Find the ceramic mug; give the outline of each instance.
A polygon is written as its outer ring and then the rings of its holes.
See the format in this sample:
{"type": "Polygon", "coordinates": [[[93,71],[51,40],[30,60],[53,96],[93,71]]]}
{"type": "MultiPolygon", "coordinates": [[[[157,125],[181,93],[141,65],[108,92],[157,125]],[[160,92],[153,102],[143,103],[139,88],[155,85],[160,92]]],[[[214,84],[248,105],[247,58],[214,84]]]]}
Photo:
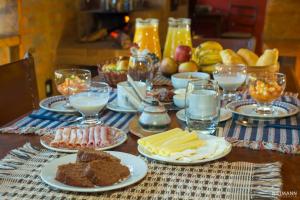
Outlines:
{"type": "MultiPolygon", "coordinates": [[[[117,100],[118,106],[123,107],[121,108],[131,109],[135,107],[133,105],[132,107],[132,102],[137,102],[138,100],[138,98],[133,89],[126,80],[125,82],[121,82],[117,84],[117,100]],[[132,95],[128,94],[128,92],[129,90],[132,95]]],[[[136,84],[144,99],[146,96],[146,84],[143,82],[135,81],[136,84]]]]}

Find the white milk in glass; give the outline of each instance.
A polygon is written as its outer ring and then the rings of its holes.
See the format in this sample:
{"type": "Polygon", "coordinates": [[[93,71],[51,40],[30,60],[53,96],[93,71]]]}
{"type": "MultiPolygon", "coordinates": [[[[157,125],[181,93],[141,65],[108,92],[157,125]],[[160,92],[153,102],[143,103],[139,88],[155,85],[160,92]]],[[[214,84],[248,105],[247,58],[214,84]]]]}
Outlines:
{"type": "Polygon", "coordinates": [[[109,97],[108,93],[87,92],[86,92],[81,92],[83,93],[80,93],[70,96],[70,103],[75,109],[79,110],[82,114],[86,116],[90,116],[97,115],[103,108],[107,103],[109,98],[109,97]]]}
{"type": "Polygon", "coordinates": [[[220,75],[214,75],[214,79],[217,80],[219,85],[224,89],[222,90],[229,91],[234,91],[239,87],[242,85],[246,78],[246,75],[244,74],[237,74],[233,76],[231,76],[219,74],[220,75]]]}
{"type": "Polygon", "coordinates": [[[215,131],[219,121],[220,107],[220,98],[219,94],[215,91],[213,90],[203,89],[201,90],[195,90],[188,94],[188,105],[187,112],[186,112],[188,128],[191,130],[198,130],[203,132],[204,133],[210,134],[215,131]]]}

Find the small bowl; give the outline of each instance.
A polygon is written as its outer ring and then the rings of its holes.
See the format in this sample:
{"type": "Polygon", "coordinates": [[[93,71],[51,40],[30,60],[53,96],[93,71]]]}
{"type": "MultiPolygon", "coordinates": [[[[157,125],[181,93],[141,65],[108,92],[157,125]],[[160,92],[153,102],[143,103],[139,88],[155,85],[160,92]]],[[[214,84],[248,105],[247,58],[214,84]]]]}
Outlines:
{"type": "Polygon", "coordinates": [[[118,83],[123,82],[127,80],[127,73],[129,72],[122,70],[124,71],[108,71],[104,72],[102,69],[102,67],[106,64],[116,63],[120,60],[124,59],[125,60],[129,60],[129,57],[121,57],[123,56],[119,57],[104,61],[104,62],[97,65],[98,67],[98,73],[100,77],[104,79],[104,81],[110,85],[112,87],[116,88],[118,83]]]}
{"type": "Polygon", "coordinates": [[[177,73],[171,76],[171,81],[174,88],[177,89],[182,88],[186,88],[187,85],[189,81],[194,80],[201,79],[205,79],[209,80],[210,79],[210,75],[206,73],[198,72],[185,72],[181,73],[177,73]]]}
{"type": "Polygon", "coordinates": [[[173,96],[173,101],[175,105],[179,108],[184,108],[185,106],[185,95],[179,94],[177,94],[173,96]]]}

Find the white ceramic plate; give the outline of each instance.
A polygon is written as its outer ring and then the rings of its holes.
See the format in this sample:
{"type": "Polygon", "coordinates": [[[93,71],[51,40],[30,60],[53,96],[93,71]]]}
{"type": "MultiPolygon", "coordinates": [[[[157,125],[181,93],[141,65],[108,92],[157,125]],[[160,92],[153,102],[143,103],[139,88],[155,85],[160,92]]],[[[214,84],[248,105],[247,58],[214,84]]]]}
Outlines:
{"type": "Polygon", "coordinates": [[[66,97],[61,95],[57,96],[54,96],[44,99],[41,101],[40,100],[39,106],[44,109],[47,110],[56,112],[71,113],[78,112],[75,109],[71,108],[67,108],[64,106],[66,102],[66,97]]]}
{"type": "MultiPolygon", "coordinates": [[[[123,131],[119,129],[116,129],[121,133],[120,137],[119,135],[116,142],[112,145],[101,148],[97,148],[94,150],[106,150],[111,149],[120,145],[124,143],[127,139],[127,134],[123,131]]],[[[75,153],[79,150],[75,149],[59,148],[50,146],[49,144],[42,139],[43,135],[40,140],[41,145],[50,150],[56,151],[58,152],[71,153],[75,153]]]]}
{"type": "Polygon", "coordinates": [[[273,107],[274,105],[275,112],[271,114],[259,114],[255,112],[255,109],[257,105],[255,101],[251,100],[242,100],[240,101],[234,101],[226,105],[226,108],[232,112],[232,113],[236,113],[236,114],[254,118],[265,119],[271,119],[282,118],[294,115],[298,113],[300,109],[296,106],[292,104],[284,102],[277,101],[273,102],[273,107]]]}
{"type": "Polygon", "coordinates": [[[114,99],[114,100],[108,103],[106,107],[110,110],[118,112],[133,113],[135,113],[139,111],[134,108],[131,109],[120,107],[117,102],[117,99],[114,99]]]}
{"type": "Polygon", "coordinates": [[[75,163],[76,159],[76,154],[69,155],[55,159],[46,164],[42,169],[40,175],[42,180],[47,184],[55,188],[67,191],[82,192],[100,192],[113,190],[117,189],[122,188],[135,183],[144,178],[147,173],[148,168],[146,163],[140,158],[136,156],[126,153],[114,151],[108,151],[106,152],[120,159],[122,164],[127,166],[130,170],[130,174],[129,178],[123,181],[110,186],[102,186],[104,187],[97,186],[89,188],[81,187],[70,186],[62,183],[56,180],[55,179],[57,169],[59,165],[67,164],[71,162],[71,163],[75,163]]]}
{"type": "MultiPolygon", "coordinates": [[[[224,108],[221,108],[220,111],[220,122],[226,121],[227,120],[231,118],[232,116],[232,115],[231,111],[228,110],[224,108]]],[[[181,110],[176,113],[176,117],[180,120],[182,121],[186,121],[185,114],[185,109],[183,109],[181,110]]]]}
{"type": "MultiPolygon", "coordinates": [[[[138,149],[139,153],[146,157],[162,162],[167,163],[178,165],[190,165],[204,163],[219,159],[225,156],[231,152],[232,146],[230,143],[223,138],[216,137],[216,136],[200,134],[199,132],[199,137],[207,142],[206,147],[204,146],[207,150],[211,150],[210,148],[210,144],[212,144],[208,141],[216,140],[218,141],[217,146],[215,152],[211,151],[212,152],[206,151],[208,152],[201,152],[206,154],[205,158],[197,160],[187,160],[189,159],[183,160],[175,160],[169,157],[164,157],[152,154],[144,148],[142,146],[138,145],[138,149]]],[[[201,149],[201,148],[202,147],[198,148],[201,149]]]]}

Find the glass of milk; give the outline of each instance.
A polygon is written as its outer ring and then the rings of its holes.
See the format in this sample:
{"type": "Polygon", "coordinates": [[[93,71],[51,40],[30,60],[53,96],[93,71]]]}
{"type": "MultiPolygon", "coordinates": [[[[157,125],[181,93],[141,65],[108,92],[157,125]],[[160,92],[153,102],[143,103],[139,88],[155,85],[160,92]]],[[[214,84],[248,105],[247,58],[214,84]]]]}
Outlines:
{"type": "Polygon", "coordinates": [[[238,99],[238,97],[236,94],[236,90],[245,82],[246,78],[246,66],[242,65],[225,65],[221,64],[216,67],[216,71],[212,73],[214,78],[218,83],[219,85],[223,90],[222,99],[225,100],[229,100],[229,101],[238,99]]]}
{"type": "Polygon", "coordinates": [[[185,112],[186,116],[187,128],[191,131],[195,130],[205,134],[210,134],[214,135],[219,121],[220,113],[220,96],[219,87],[216,81],[212,80],[206,80],[198,80],[190,81],[186,89],[185,100],[185,108],[186,106],[185,112]]]}
{"type": "Polygon", "coordinates": [[[81,113],[84,119],[83,118],[82,124],[100,124],[102,123],[99,118],[99,112],[105,107],[108,102],[109,98],[110,88],[108,84],[103,82],[96,82],[92,81],[90,86],[86,89],[78,93],[74,94],[69,97],[71,106],[73,107],[81,113]]]}

